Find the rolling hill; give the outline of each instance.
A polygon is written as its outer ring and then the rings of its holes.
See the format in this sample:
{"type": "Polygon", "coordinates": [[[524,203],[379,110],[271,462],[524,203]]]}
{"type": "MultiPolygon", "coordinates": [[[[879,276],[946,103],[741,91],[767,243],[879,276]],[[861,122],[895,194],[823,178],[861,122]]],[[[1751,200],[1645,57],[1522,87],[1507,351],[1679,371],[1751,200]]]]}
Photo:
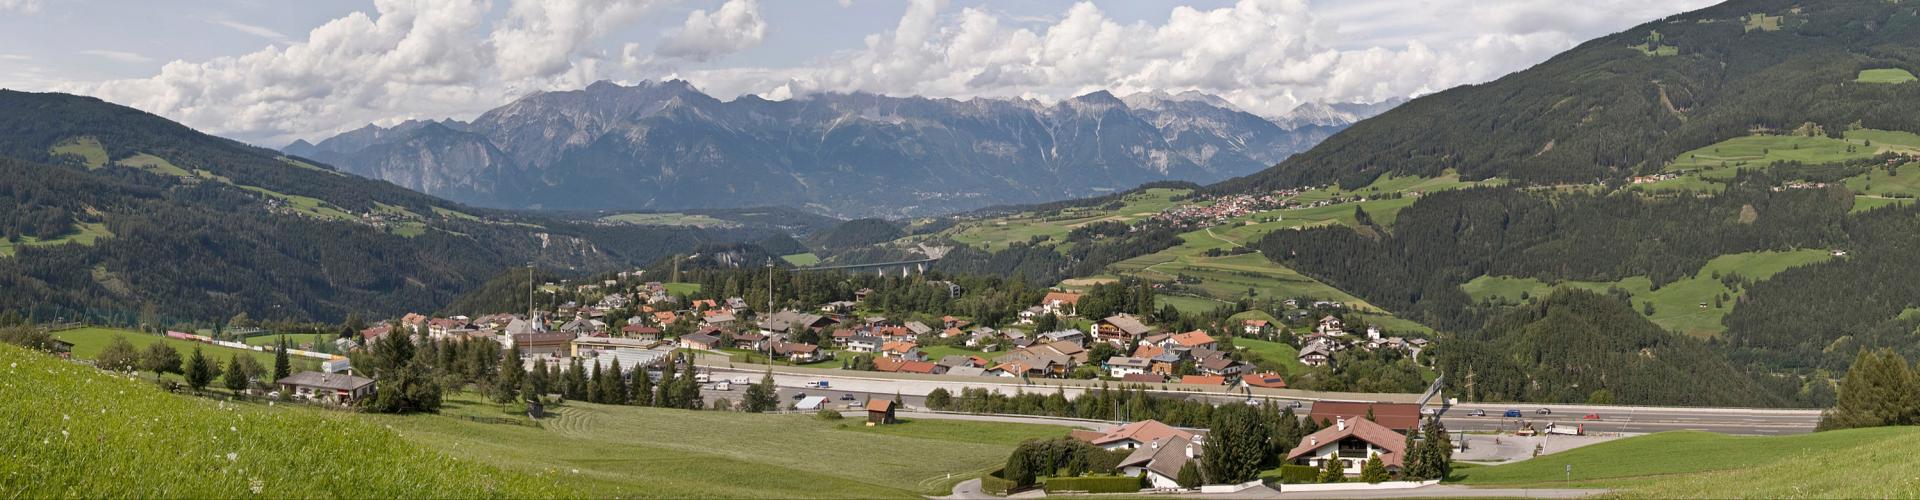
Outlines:
{"type": "Polygon", "coordinates": [[[604,270],[640,264],[711,241],[753,241],[773,232],[765,227],[711,228],[579,223],[543,216],[477,209],[339,172],[322,164],[206,135],[150,114],[87,97],[0,91],[0,229],[5,232],[0,258],[0,307],[49,319],[83,317],[120,324],[218,319],[243,311],[262,319],[337,320],[354,311],[381,316],[412,310],[434,310],[506,267],[527,265],[575,271],[604,270]]]}
{"type": "Polygon", "coordinates": [[[1733,138],[1755,134],[1817,131],[1834,136],[1853,127],[1920,132],[1920,87],[1897,76],[1920,68],[1920,14],[1910,4],[1883,0],[1790,1],[1786,0],[1736,0],[1650,22],[1587,42],[1535,66],[1488,83],[1458,87],[1419,98],[1346,129],[1313,148],[1264,171],[1213,187],[1222,192],[1243,192],[1336,181],[1348,186],[1364,185],[1384,174],[1433,176],[1452,168],[1468,179],[1504,178],[1530,182],[1589,182],[1655,172],[1683,152],[1733,138]]]}

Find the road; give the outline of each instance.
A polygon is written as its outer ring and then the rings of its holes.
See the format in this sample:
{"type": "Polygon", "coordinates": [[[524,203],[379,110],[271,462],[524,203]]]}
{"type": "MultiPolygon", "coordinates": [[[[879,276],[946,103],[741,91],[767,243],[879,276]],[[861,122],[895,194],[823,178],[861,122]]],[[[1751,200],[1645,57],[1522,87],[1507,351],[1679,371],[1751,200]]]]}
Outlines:
{"type": "MultiPolygon", "coordinates": [[[[1648,433],[1675,430],[1696,430],[1739,435],[1786,435],[1812,432],[1820,417],[1818,410],[1606,406],[1485,403],[1466,403],[1437,409],[1449,430],[1473,432],[1514,431],[1524,420],[1542,430],[1549,421],[1559,426],[1584,426],[1587,433],[1648,433]],[[1522,418],[1502,417],[1508,409],[1521,410],[1522,418]],[[1483,411],[1486,417],[1469,416],[1475,410],[1483,411]],[[1540,408],[1550,409],[1550,415],[1538,414],[1540,408]],[[1585,419],[1590,414],[1599,418],[1585,419]]],[[[892,398],[897,393],[910,408],[924,407],[924,395],[939,387],[956,394],[965,387],[981,387],[1007,394],[1022,391],[1064,391],[1068,397],[1076,397],[1086,388],[1022,387],[1014,378],[1002,383],[967,380],[909,380],[880,378],[860,371],[844,375],[804,375],[775,373],[775,384],[780,387],[783,402],[792,403],[796,394],[823,395],[844,408],[843,395],[853,395],[858,402],[870,396],[892,398]],[[808,383],[827,379],[829,389],[807,388],[808,383]]],[[[1224,392],[1158,392],[1158,396],[1204,400],[1221,404],[1247,401],[1246,394],[1224,392]]],[[[717,381],[743,376],[757,382],[765,368],[709,368],[717,381]]],[[[1312,401],[1272,398],[1282,404],[1299,404],[1295,411],[1304,414],[1311,410],[1312,401]]],[[[706,398],[723,397],[737,402],[743,388],[736,385],[732,391],[709,394],[706,398]]]]}

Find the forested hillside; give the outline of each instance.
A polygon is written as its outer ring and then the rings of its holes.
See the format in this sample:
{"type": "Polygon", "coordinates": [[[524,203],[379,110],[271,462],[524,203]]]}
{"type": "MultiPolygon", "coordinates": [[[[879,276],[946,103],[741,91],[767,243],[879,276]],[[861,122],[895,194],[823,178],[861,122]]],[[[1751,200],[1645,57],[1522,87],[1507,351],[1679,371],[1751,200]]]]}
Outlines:
{"type": "Polygon", "coordinates": [[[376,181],[341,174],[321,165],[199,133],[152,115],[86,97],[0,91],[0,228],[5,231],[0,260],[0,308],[30,312],[43,320],[84,317],[124,324],[170,325],[177,321],[213,320],[244,312],[261,319],[337,320],[352,312],[375,315],[436,309],[505,267],[533,263],[542,267],[583,271],[639,264],[716,239],[765,237],[765,232],[571,223],[521,214],[473,209],[376,181]]]}
{"type": "Polygon", "coordinates": [[[1811,126],[1834,136],[1854,125],[1877,129],[1920,132],[1920,85],[1871,83],[1861,71],[1881,69],[1920,70],[1920,14],[1912,3],[1877,0],[1792,1],[1788,0],[1738,0],[1648,23],[1582,44],[1534,67],[1484,84],[1463,86],[1425,96],[1353,126],[1266,171],[1215,186],[1221,192],[1240,192],[1336,181],[1348,186],[1361,186],[1386,173],[1433,176],[1453,168],[1469,179],[1497,177],[1536,182],[1585,182],[1657,171],[1682,152],[1758,131],[1784,132],[1811,126]]]}
{"type": "Polygon", "coordinates": [[[1438,367],[1464,399],[1483,401],[1522,401],[1611,404],[1616,402],[1653,405],[1768,406],[1785,405],[1802,386],[1797,378],[1769,379],[1743,373],[1705,343],[1666,332],[1637,314],[1624,298],[1580,290],[1561,290],[1545,299],[1494,318],[1482,329],[1472,330],[1442,343],[1436,358],[1438,367]]]}

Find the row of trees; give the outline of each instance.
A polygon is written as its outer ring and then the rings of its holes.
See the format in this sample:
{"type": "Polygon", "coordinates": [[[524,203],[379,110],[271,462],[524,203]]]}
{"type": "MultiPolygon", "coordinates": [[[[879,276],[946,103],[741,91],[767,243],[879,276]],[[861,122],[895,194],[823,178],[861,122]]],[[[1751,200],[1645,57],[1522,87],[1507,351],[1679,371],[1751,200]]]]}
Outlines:
{"type": "Polygon", "coordinates": [[[1920,374],[1916,374],[1903,356],[1889,349],[1860,352],[1841,383],[1835,406],[1824,413],[1817,430],[1823,430],[1920,424],[1920,374]]]}

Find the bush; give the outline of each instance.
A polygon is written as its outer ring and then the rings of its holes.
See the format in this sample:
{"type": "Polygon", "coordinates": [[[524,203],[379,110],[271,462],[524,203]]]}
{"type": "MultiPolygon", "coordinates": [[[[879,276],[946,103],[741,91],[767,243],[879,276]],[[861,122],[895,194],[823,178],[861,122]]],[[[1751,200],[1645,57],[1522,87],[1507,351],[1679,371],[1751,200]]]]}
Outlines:
{"type": "Polygon", "coordinates": [[[1309,484],[1318,482],[1320,472],[1318,468],[1312,466],[1300,465],[1282,465],[1280,477],[1282,483],[1287,484],[1309,484]]]}
{"type": "Polygon", "coordinates": [[[1141,490],[1141,482],[1139,477],[1133,476],[1085,476],[1081,477],[1057,477],[1047,479],[1043,485],[1043,489],[1048,492],[1060,492],[1073,491],[1093,493],[1133,493],[1141,490]]]}
{"type": "Polygon", "coordinates": [[[984,475],[980,478],[983,492],[995,495],[1007,495],[1015,486],[1014,482],[1003,478],[1001,470],[996,470],[986,475],[984,475]]]}
{"type": "Polygon", "coordinates": [[[821,420],[839,420],[845,417],[837,411],[828,408],[824,408],[816,411],[816,417],[821,420]]]}

